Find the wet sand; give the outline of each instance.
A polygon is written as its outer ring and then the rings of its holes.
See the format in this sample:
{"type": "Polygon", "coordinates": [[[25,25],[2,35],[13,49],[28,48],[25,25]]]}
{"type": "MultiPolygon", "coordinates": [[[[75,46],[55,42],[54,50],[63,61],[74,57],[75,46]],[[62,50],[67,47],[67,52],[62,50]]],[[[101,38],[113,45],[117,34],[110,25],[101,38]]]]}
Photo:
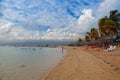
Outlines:
{"type": "MultiPolygon", "coordinates": [[[[111,68],[111,66],[109,64],[105,63],[103,59],[98,57],[98,56],[94,55],[97,53],[94,51],[84,50],[84,47],[64,47],[68,52],[68,53],[60,62],[54,69],[53,68],[46,77],[45,80],[120,80],[120,73],[117,71],[111,68]]],[[[117,63],[120,61],[116,62],[116,65],[118,65],[117,63]]],[[[119,57],[120,59],[120,56],[119,57]]]]}

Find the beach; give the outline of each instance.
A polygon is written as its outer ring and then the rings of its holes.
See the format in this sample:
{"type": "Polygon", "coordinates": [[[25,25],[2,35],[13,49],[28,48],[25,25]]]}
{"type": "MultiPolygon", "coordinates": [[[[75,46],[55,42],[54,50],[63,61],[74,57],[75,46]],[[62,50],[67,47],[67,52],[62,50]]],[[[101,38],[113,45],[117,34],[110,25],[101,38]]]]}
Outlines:
{"type": "Polygon", "coordinates": [[[64,46],[64,50],[65,48],[68,52],[68,53],[60,62],[55,68],[51,70],[45,78],[45,80],[120,80],[120,74],[119,70],[120,66],[119,65],[120,59],[119,52],[120,50],[113,51],[109,53],[109,52],[96,51],[92,50],[86,50],[85,47],[77,47],[73,46],[73,47],[64,46]],[[108,55],[110,54],[111,56],[108,55]]]}

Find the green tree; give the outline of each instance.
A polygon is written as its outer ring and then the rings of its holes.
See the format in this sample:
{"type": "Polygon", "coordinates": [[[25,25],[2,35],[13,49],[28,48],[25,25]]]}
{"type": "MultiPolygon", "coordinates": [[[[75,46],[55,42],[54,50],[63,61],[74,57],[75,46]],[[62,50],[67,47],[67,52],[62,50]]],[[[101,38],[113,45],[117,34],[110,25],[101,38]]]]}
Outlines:
{"type": "Polygon", "coordinates": [[[86,34],[85,39],[88,43],[90,41],[90,37],[87,35],[86,34]]]}
{"type": "Polygon", "coordinates": [[[102,36],[108,34],[106,33],[106,29],[107,29],[105,25],[108,20],[108,17],[106,16],[102,18],[101,18],[98,23],[99,27],[99,31],[101,35],[102,36]]]}
{"type": "Polygon", "coordinates": [[[113,24],[114,26],[115,24],[116,28],[120,29],[119,26],[120,28],[120,14],[117,10],[114,10],[110,11],[110,16],[109,17],[111,21],[113,24]]]}
{"type": "Polygon", "coordinates": [[[113,10],[111,11],[110,12],[109,18],[108,16],[106,16],[100,19],[98,23],[99,27],[99,29],[101,36],[107,35],[111,36],[117,34],[120,29],[120,12],[119,14],[117,10],[113,10]]]}
{"type": "Polygon", "coordinates": [[[78,40],[79,44],[80,43],[83,41],[80,37],[78,40]]]}
{"type": "Polygon", "coordinates": [[[91,39],[97,39],[99,37],[98,30],[96,28],[92,28],[90,32],[90,35],[91,39]]]}
{"type": "Polygon", "coordinates": [[[90,32],[86,32],[86,33],[89,37],[91,34],[90,32]]]}

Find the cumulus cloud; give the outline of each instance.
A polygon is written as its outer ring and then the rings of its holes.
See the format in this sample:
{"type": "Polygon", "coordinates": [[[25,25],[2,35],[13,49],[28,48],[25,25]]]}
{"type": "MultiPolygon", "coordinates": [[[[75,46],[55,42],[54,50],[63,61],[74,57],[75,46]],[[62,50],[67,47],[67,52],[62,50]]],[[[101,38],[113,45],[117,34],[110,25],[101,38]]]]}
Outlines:
{"type": "Polygon", "coordinates": [[[90,28],[95,27],[96,27],[97,21],[95,17],[93,16],[92,15],[92,9],[85,9],[81,12],[84,13],[79,17],[78,22],[79,27],[82,32],[87,32],[90,28]]]}
{"type": "Polygon", "coordinates": [[[13,24],[14,23],[9,23],[11,22],[7,23],[0,23],[0,39],[4,41],[5,40],[7,39],[5,38],[9,38],[9,35],[8,35],[12,28],[13,24]]]}
{"type": "Polygon", "coordinates": [[[41,32],[38,30],[33,30],[35,31],[31,30],[32,31],[24,29],[22,26],[17,26],[17,28],[15,24],[14,26],[12,23],[8,23],[4,24],[4,25],[0,27],[0,36],[1,40],[7,41],[11,41],[13,40],[17,41],[17,40],[21,41],[26,40],[57,40],[70,39],[74,39],[72,38],[77,39],[79,35],[75,33],[72,33],[66,30],[69,30],[66,28],[63,29],[59,28],[49,28],[47,31],[41,32]]]}
{"type": "Polygon", "coordinates": [[[2,21],[3,19],[7,21],[5,24],[2,24],[3,28],[7,23],[8,22],[12,22],[15,24],[11,25],[14,27],[10,28],[10,29],[9,33],[4,34],[5,38],[6,37],[6,41],[7,39],[14,40],[24,40],[28,39],[32,40],[39,39],[39,40],[44,39],[63,39],[67,38],[68,39],[72,38],[73,35],[74,37],[76,33],[70,32],[69,31],[65,32],[64,31],[69,27],[67,26],[71,26],[71,22],[72,24],[75,20],[72,16],[66,13],[66,5],[70,6],[70,4],[68,3],[62,6],[61,7],[61,2],[60,4],[56,4],[60,1],[41,1],[37,0],[33,1],[29,1],[27,2],[23,0],[18,2],[18,1],[13,0],[11,1],[7,0],[9,1],[3,1],[1,10],[4,16],[0,20],[2,21]],[[49,26],[49,29],[44,31],[45,30],[40,31],[38,26],[42,26],[41,25],[45,26],[49,26]],[[50,30],[54,31],[52,32],[48,31],[50,30]],[[40,7],[38,6],[43,5],[40,7]],[[10,38],[7,37],[8,35],[10,38]],[[37,2],[39,3],[36,3],[37,2]]]}
{"type": "Polygon", "coordinates": [[[48,29],[46,33],[43,38],[44,39],[55,39],[53,40],[58,39],[58,40],[65,39],[69,39],[76,38],[74,39],[78,38],[79,35],[75,33],[71,33],[71,32],[65,30],[65,29],[56,28],[54,29],[48,29]]]}
{"type": "Polygon", "coordinates": [[[6,23],[6,24],[1,26],[0,29],[0,33],[4,33],[9,31],[12,27],[13,24],[11,23],[6,23]]]}
{"type": "Polygon", "coordinates": [[[6,41],[19,40],[30,40],[28,39],[33,40],[39,40],[41,36],[40,32],[36,30],[37,31],[30,31],[25,29],[21,26],[17,26],[17,28],[15,24],[8,22],[10,23],[1,23],[0,26],[0,38],[2,41],[6,41]]]}
{"type": "Polygon", "coordinates": [[[96,10],[92,9],[93,8],[89,9],[84,9],[80,12],[82,12],[82,16],[81,14],[78,20],[79,29],[78,27],[78,29],[82,31],[80,32],[86,32],[90,30],[91,28],[96,27],[97,28],[98,27],[97,23],[98,25],[98,20],[104,16],[108,16],[110,11],[113,10],[118,9],[116,10],[120,10],[120,6],[119,8],[120,3],[119,0],[104,0],[103,2],[99,3],[99,6],[96,6],[96,10]],[[93,15],[94,13],[94,17],[93,15]]]}
{"type": "Polygon", "coordinates": [[[23,40],[57,40],[72,39],[76,39],[79,37],[83,37],[85,32],[87,32],[89,29],[93,27],[97,27],[97,20],[103,16],[108,14],[111,9],[120,9],[119,4],[120,6],[119,0],[88,0],[63,0],[27,0],[29,1],[23,0],[18,1],[16,0],[2,0],[0,4],[0,40],[6,41],[23,40]]]}

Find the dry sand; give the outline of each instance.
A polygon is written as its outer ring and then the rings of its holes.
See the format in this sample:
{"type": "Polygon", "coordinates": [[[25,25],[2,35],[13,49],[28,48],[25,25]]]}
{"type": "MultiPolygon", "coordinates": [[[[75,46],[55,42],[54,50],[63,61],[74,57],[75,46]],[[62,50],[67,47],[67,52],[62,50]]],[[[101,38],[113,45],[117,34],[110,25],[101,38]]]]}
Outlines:
{"type": "Polygon", "coordinates": [[[116,49],[118,50],[107,52],[109,51],[103,51],[91,50],[87,50],[87,52],[93,55],[101,60],[105,63],[109,65],[112,69],[118,72],[119,72],[120,75],[120,48],[116,49]]]}
{"type": "MultiPolygon", "coordinates": [[[[101,57],[101,59],[93,55],[95,53],[97,53],[93,51],[92,54],[87,53],[90,51],[85,51],[83,48],[79,47],[64,47],[68,52],[68,53],[53,70],[49,72],[50,73],[46,76],[45,80],[120,80],[120,73],[112,69],[111,66],[110,66],[103,61],[101,57]]],[[[120,56],[119,57],[120,59],[120,56]]]]}

